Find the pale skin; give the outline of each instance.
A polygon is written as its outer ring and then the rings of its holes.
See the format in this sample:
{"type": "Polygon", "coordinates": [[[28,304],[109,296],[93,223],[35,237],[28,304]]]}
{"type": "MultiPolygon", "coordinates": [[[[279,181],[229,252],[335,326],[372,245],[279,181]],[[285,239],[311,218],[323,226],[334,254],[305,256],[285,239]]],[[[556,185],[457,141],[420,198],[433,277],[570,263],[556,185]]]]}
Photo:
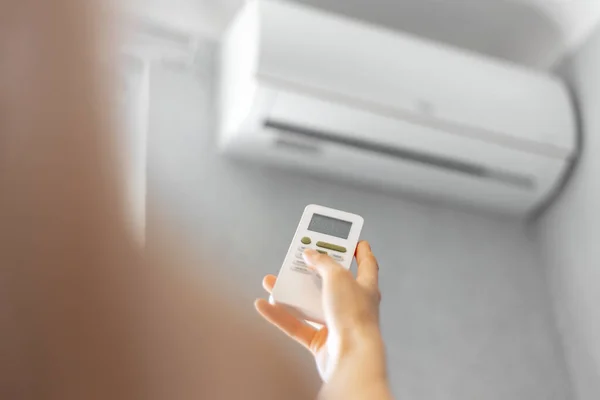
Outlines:
{"type": "MultiPolygon", "coordinates": [[[[272,331],[227,289],[225,277],[197,273],[220,261],[197,258],[165,224],[159,238],[142,250],[128,227],[110,105],[114,104],[108,70],[117,63],[98,46],[110,28],[91,0],[0,0],[0,398],[23,399],[313,399],[390,399],[378,318],[377,264],[366,242],[357,251],[359,267],[357,280],[329,259],[318,257],[310,261],[325,282],[324,304],[329,332],[309,330],[261,300],[255,304],[263,316],[314,352],[326,382],[321,383],[299,369],[274,340],[272,331]]],[[[274,277],[265,278],[266,290],[272,288],[274,277]]]]}
{"type": "MultiPolygon", "coordinates": [[[[364,399],[370,398],[391,399],[387,379],[384,348],[379,328],[379,305],[381,297],[378,284],[378,263],[368,243],[364,241],[357,246],[356,257],[358,267],[356,279],[346,270],[329,257],[312,250],[307,250],[304,256],[307,265],[323,278],[323,305],[326,325],[319,330],[297,319],[283,307],[271,304],[262,298],[255,303],[257,310],[264,318],[314,354],[318,369],[325,384],[321,392],[322,398],[341,398],[364,399]]],[[[268,274],[263,280],[263,286],[267,292],[271,292],[276,282],[276,277],[268,274]]]]}

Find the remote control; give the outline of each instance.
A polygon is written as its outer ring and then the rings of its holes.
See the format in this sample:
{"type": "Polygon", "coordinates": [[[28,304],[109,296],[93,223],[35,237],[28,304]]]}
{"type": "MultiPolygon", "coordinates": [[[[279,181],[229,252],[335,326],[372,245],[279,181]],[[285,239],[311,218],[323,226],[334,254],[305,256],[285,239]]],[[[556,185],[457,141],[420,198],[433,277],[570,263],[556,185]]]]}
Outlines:
{"type": "Polygon", "coordinates": [[[274,303],[285,306],[291,313],[300,318],[311,322],[324,323],[321,294],[321,278],[308,268],[303,258],[303,252],[307,249],[313,249],[323,254],[327,254],[346,269],[350,268],[364,221],[361,216],[317,205],[309,205],[305,209],[282,266],[273,289],[271,299],[274,303]]]}

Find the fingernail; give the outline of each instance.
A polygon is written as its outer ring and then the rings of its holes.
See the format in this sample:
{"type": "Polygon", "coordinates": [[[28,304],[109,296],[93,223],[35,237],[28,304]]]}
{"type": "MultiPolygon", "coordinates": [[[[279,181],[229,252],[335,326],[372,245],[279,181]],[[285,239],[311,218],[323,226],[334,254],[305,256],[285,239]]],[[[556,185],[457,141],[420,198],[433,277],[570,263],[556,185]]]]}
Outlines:
{"type": "Polygon", "coordinates": [[[314,265],[315,263],[315,259],[318,255],[319,253],[312,249],[308,249],[304,251],[303,256],[303,257],[305,261],[308,265],[314,265]]]}

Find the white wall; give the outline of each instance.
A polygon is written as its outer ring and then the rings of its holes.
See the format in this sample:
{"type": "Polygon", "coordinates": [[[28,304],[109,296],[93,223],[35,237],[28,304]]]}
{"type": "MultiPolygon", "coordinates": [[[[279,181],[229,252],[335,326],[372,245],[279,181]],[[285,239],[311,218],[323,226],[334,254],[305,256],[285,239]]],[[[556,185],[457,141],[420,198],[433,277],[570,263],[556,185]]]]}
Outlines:
{"type": "Polygon", "coordinates": [[[127,205],[130,228],[132,229],[137,240],[141,243],[145,241],[146,185],[147,180],[146,173],[146,147],[149,99],[149,69],[147,63],[140,59],[126,56],[122,58],[123,66],[121,73],[121,89],[119,99],[120,103],[121,121],[123,127],[119,138],[123,152],[121,155],[124,171],[125,186],[127,189],[125,201],[127,205]]]}
{"type": "Polygon", "coordinates": [[[600,398],[600,30],[599,28],[586,45],[566,64],[565,73],[577,96],[582,118],[583,144],[582,157],[573,176],[559,200],[544,217],[538,227],[538,241],[548,269],[560,327],[575,390],[578,400],[596,400],[600,398]]]}
{"type": "MultiPolygon", "coordinates": [[[[250,296],[263,296],[259,281],[265,273],[277,273],[304,207],[307,203],[318,203],[358,213],[366,217],[363,237],[370,240],[380,261],[383,298],[383,329],[389,352],[390,371],[394,389],[399,399],[422,400],[452,399],[519,400],[562,400],[570,398],[570,388],[554,323],[543,270],[529,238],[520,224],[412,202],[360,189],[223,159],[215,153],[215,138],[213,100],[210,90],[212,76],[201,77],[156,66],[151,71],[150,91],[151,95],[148,147],[148,203],[150,215],[159,207],[185,228],[194,246],[222,259],[217,267],[250,296]]],[[[151,217],[148,221],[148,244],[160,226],[151,217]]],[[[302,354],[298,367],[311,366],[308,355],[302,354]]],[[[290,343],[290,354],[300,354],[298,347],[290,343]]],[[[250,302],[240,305],[252,312],[250,302]]]]}

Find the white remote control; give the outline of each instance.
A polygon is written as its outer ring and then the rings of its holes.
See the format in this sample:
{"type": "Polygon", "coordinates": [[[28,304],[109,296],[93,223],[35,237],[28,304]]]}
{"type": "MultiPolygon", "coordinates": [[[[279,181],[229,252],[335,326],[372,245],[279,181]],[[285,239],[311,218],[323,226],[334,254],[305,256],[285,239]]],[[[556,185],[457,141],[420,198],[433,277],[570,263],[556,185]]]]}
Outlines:
{"type": "Polygon", "coordinates": [[[309,205],[305,209],[276,281],[272,294],[272,300],[277,304],[285,306],[298,317],[306,320],[323,324],[324,319],[321,296],[321,280],[315,273],[307,268],[303,258],[303,252],[307,249],[313,249],[324,254],[327,254],[346,269],[350,268],[363,225],[364,219],[357,215],[317,205],[309,205]]]}

